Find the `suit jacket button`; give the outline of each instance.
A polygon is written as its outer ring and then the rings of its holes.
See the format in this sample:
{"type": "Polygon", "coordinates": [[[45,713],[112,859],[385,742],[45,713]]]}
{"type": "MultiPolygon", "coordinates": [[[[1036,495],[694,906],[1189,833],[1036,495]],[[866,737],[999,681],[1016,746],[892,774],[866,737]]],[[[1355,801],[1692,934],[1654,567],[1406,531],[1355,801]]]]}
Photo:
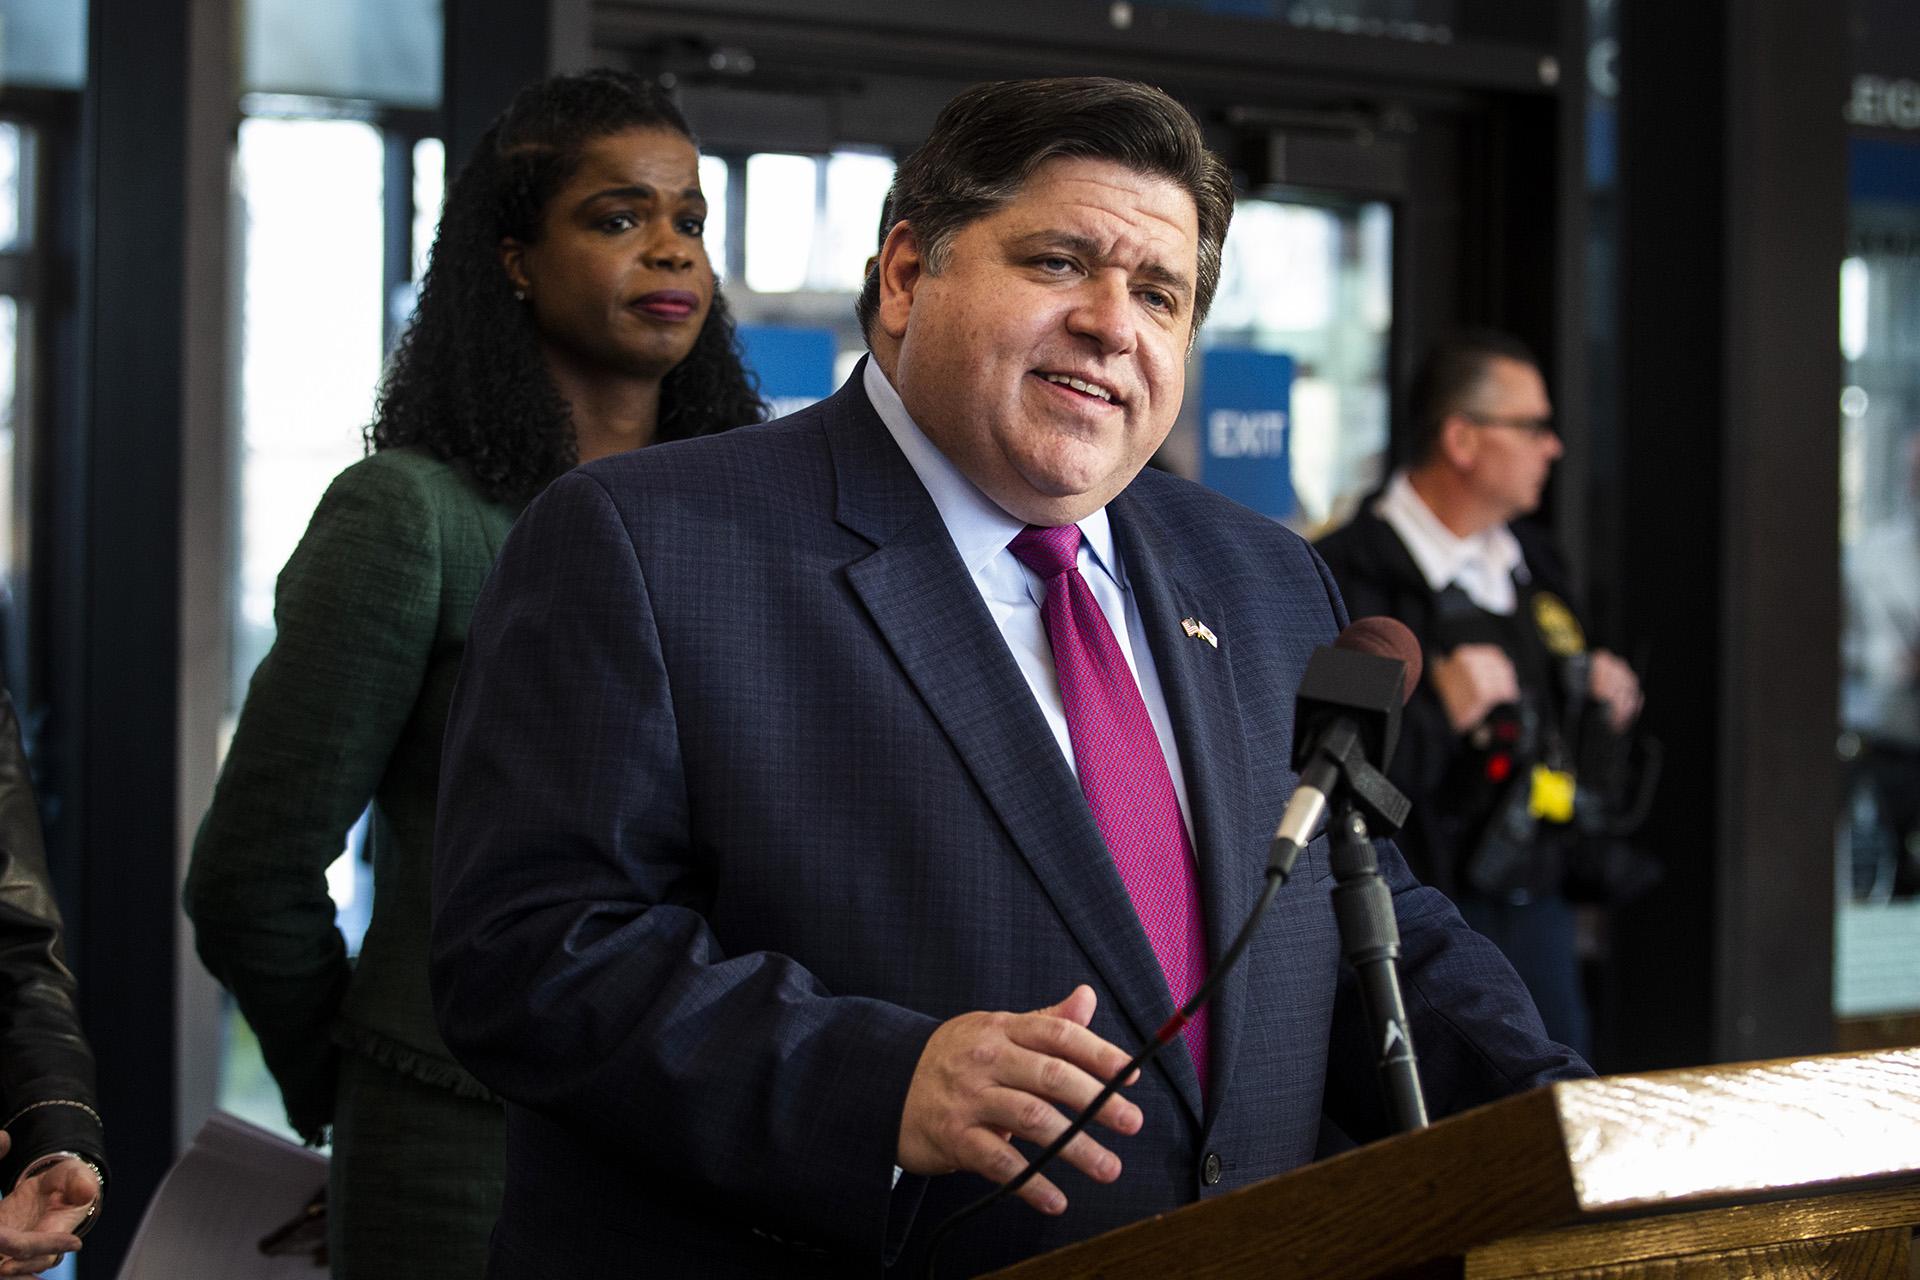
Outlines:
{"type": "Polygon", "coordinates": [[[1202,1180],[1205,1186],[1216,1186],[1222,1179],[1222,1161],[1217,1153],[1209,1152],[1203,1161],[1202,1174],[1202,1180]]]}

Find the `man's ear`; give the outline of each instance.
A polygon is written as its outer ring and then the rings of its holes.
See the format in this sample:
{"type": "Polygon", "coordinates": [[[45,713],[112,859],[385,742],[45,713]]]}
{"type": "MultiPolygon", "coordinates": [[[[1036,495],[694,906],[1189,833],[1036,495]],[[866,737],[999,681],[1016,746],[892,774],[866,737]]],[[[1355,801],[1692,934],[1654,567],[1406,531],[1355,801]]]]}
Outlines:
{"type": "Polygon", "coordinates": [[[876,317],[878,327],[896,341],[903,339],[906,332],[915,290],[927,271],[918,236],[910,224],[902,220],[892,227],[878,255],[879,295],[876,317]]]}
{"type": "Polygon", "coordinates": [[[1480,434],[1475,423],[1467,415],[1457,412],[1449,415],[1442,426],[1438,441],[1440,456],[1456,470],[1465,470],[1471,467],[1479,451],[1480,434]]]}
{"type": "Polygon", "coordinates": [[[499,248],[500,263],[513,289],[521,293],[528,293],[533,285],[525,269],[525,246],[516,239],[508,237],[501,240],[499,248]]]}

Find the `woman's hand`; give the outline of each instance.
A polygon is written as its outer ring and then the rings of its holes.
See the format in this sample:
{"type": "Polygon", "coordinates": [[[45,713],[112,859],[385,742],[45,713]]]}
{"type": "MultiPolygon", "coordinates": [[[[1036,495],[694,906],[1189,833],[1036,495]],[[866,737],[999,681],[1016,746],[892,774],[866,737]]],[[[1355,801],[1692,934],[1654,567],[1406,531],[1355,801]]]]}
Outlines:
{"type": "MultiPolygon", "coordinates": [[[[101,1191],[93,1170],[80,1158],[69,1156],[44,1165],[22,1179],[0,1201],[0,1276],[30,1275],[56,1265],[62,1256],[81,1248],[80,1238],[73,1232],[90,1216],[101,1191]]],[[[10,1147],[10,1138],[0,1130],[0,1156],[10,1147]]]]}

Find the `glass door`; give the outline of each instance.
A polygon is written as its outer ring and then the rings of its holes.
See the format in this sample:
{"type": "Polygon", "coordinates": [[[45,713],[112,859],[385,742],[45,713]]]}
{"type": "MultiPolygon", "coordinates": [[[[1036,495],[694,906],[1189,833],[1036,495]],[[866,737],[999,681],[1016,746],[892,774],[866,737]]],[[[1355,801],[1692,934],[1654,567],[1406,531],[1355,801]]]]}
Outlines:
{"type": "Polygon", "coordinates": [[[1843,1047],[1854,1047],[1854,1036],[1907,1044],[1920,1021],[1920,806],[1920,144],[1858,139],[1851,148],[1853,194],[1849,251],[1841,276],[1841,337],[1845,374],[1841,396],[1841,544],[1844,617],[1839,748],[1843,803],[1837,823],[1838,871],[1834,1005],[1843,1047]]]}
{"type": "Polygon", "coordinates": [[[1384,477],[1389,443],[1389,354],[1393,320],[1393,208],[1380,200],[1280,197],[1239,199],[1224,250],[1219,289],[1189,366],[1187,393],[1178,425],[1161,453],[1162,462],[1313,538],[1343,523],[1384,477]]]}

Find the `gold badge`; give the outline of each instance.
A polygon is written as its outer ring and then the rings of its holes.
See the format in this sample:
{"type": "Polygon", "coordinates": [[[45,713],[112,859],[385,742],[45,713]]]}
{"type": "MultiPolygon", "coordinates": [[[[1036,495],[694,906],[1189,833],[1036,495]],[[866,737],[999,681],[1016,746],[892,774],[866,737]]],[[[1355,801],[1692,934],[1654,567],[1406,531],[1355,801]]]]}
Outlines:
{"type": "Polygon", "coordinates": [[[1191,617],[1182,618],[1182,627],[1185,634],[1190,638],[1199,638],[1214,648],[1218,649],[1218,640],[1212,631],[1204,624],[1191,617]]]}
{"type": "Polygon", "coordinates": [[[1532,596],[1531,607],[1536,625],[1547,647],[1554,656],[1562,658],[1578,656],[1587,650],[1583,631],[1573,613],[1565,603],[1552,593],[1541,591],[1532,596]]]}

